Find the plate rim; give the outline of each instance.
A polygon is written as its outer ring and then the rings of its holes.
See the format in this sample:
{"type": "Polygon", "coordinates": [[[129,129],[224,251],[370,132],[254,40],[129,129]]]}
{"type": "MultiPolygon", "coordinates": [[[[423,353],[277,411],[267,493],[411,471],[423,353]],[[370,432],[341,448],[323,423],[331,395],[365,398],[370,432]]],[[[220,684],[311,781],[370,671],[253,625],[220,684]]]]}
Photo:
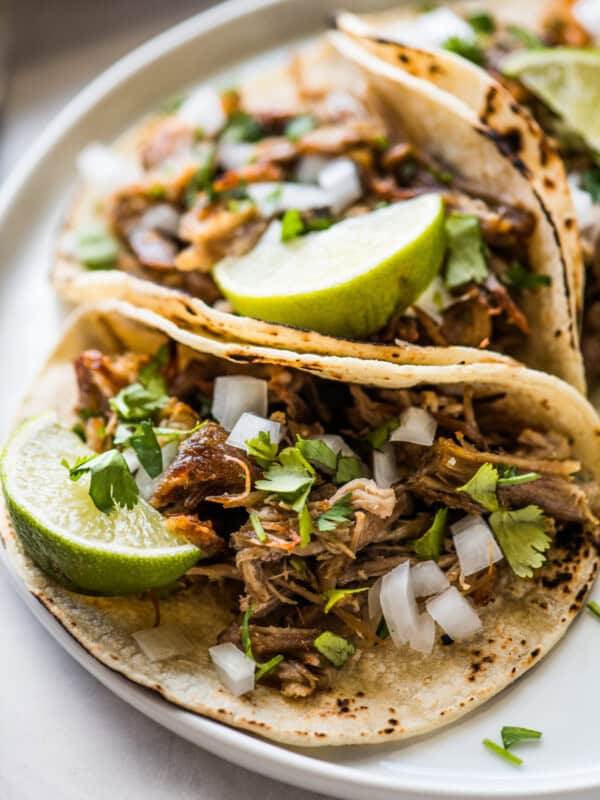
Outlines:
{"type": "MultiPolygon", "coordinates": [[[[270,778],[335,796],[344,788],[347,797],[363,797],[367,790],[375,797],[384,798],[412,792],[414,797],[515,798],[515,776],[496,784],[476,782],[465,786],[461,775],[447,776],[445,787],[422,773],[382,776],[361,770],[360,766],[347,766],[312,757],[308,748],[303,752],[261,738],[178,707],[107,667],[87,652],[35,597],[10,565],[7,553],[0,546],[0,557],[14,590],[29,610],[64,650],[88,672],[115,695],[162,726],[223,759],[270,778]]],[[[151,67],[159,58],[240,18],[263,14],[271,7],[299,4],[300,0],[228,0],[189,17],[163,31],[121,57],[78,92],[51,121],[11,170],[0,186],[0,232],[20,194],[40,166],[62,139],[79,124],[86,113],[109,99],[111,93],[135,75],[151,67]]],[[[585,770],[544,779],[534,778],[529,786],[520,785],[518,790],[521,797],[549,797],[569,795],[600,787],[600,765],[597,769],[585,770]]],[[[273,48],[282,42],[272,41],[273,48]]]]}

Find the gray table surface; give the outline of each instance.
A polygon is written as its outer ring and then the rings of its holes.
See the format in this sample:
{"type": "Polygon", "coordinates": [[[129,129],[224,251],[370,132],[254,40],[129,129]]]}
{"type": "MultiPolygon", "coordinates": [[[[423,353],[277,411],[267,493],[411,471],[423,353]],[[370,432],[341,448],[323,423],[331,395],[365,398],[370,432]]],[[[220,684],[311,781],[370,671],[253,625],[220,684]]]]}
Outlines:
{"type": "MultiPolygon", "coordinates": [[[[166,731],[119,700],[74,662],[37,622],[0,573],[0,799],[5,800],[140,800],[174,800],[231,798],[305,800],[316,795],[288,787],[227,764],[166,731]]],[[[45,0],[38,4],[25,0],[14,7],[16,36],[0,150],[0,176],[5,174],[52,117],[77,90],[118,57],[162,29],[201,8],[203,3],[178,0],[162,3],[151,0],[130,0],[126,3],[72,3],[65,0],[45,0]],[[121,25],[114,7],[126,7],[126,25],[121,25]]]]}

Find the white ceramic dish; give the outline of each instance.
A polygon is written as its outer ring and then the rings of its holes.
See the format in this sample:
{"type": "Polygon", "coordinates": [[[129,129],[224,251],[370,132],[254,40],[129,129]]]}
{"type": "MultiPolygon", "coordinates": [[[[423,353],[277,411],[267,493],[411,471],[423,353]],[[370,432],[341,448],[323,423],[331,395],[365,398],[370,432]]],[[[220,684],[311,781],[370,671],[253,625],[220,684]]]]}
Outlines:
{"type": "MultiPolygon", "coordinates": [[[[312,750],[283,748],[178,709],[103,666],[83,650],[14,577],[15,586],[30,609],[55,638],[85,668],[121,698],[162,725],[214,753],[254,771],[312,790],[348,798],[487,797],[597,797],[600,784],[600,764],[598,760],[598,721],[600,717],[600,694],[597,690],[597,663],[600,641],[598,622],[589,617],[578,620],[564,643],[524,679],[474,715],[430,738],[398,745],[312,750]],[[506,723],[542,729],[544,741],[521,749],[527,763],[519,770],[492,755],[480,745],[484,737],[499,739],[499,728],[506,723]]],[[[54,298],[47,282],[57,228],[72,184],[75,155],[89,139],[110,140],[160,100],[189,83],[236,71],[235,65],[322,29],[327,12],[340,3],[315,0],[235,0],[191,19],[147,43],[105,72],[64,109],[23,158],[0,191],[0,361],[3,381],[0,396],[0,430],[4,436],[19,399],[57,333],[64,312],[54,298]]],[[[391,2],[346,2],[346,6],[364,10],[388,6],[391,2]]]]}

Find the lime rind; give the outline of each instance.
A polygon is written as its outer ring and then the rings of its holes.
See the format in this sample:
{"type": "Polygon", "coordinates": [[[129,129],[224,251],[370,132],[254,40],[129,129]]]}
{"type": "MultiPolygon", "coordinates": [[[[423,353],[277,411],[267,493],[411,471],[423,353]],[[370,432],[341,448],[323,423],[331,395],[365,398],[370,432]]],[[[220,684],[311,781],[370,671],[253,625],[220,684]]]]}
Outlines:
{"type": "Polygon", "coordinates": [[[88,495],[85,482],[72,482],[60,462],[63,457],[71,463],[80,455],[90,452],[74,434],[56,424],[55,415],[49,413],[25,422],[14,432],[3,453],[0,473],[7,505],[15,530],[27,553],[42,570],[71,590],[97,594],[126,594],[165,586],[173,582],[198,560],[201,551],[165,529],[160,514],[141,499],[132,510],[117,508],[107,516],[96,509],[88,495]],[[135,538],[123,536],[133,530],[135,538]],[[106,533],[112,529],[112,540],[106,533]]]}
{"type": "Polygon", "coordinates": [[[245,257],[224,260],[215,267],[214,274],[216,281],[237,312],[248,316],[339,336],[358,338],[370,335],[383,327],[394,312],[409,307],[427,287],[441,267],[445,247],[444,206],[441,194],[431,194],[380,209],[364,216],[347,219],[326,231],[310,234],[287,245],[277,242],[261,245],[245,257]]]}

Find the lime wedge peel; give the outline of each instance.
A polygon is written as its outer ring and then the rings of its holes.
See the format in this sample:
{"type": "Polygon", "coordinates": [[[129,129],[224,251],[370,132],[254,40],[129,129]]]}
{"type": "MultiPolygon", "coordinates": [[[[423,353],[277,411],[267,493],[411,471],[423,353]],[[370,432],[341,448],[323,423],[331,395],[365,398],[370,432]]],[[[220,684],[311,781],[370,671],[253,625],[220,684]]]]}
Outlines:
{"type": "Polygon", "coordinates": [[[106,515],[99,511],[89,497],[87,476],[77,482],[71,481],[67,470],[60,462],[64,458],[70,463],[91,452],[73,432],[57,424],[54,413],[49,412],[21,424],[9,441],[2,456],[1,477],[8,509],[15,529],[27,553],[41,569],[69,589],[96,594],[116,595],[147,590],[168,585],[179,577],[199,559],[200,550],[166,530],[161,514],[141,499],[132,509],[118,508],[106,515]]]}
{"type": "Polygon", "coordinates": [[[502,71],[509,77],[517,78],[534,94],[542,100],[594,149],[600,151],[600,50],[569,48],[548,48],[546,49],[519,51],[507,57],[502,64],[502,71]]]}
{"type": "Polygon", "coordinates": [[[409,307],[427,287],[440,269],[445,249],[444,206],[441,194],[430,194],[394,204],[366,214],[346,219],[323,232],[308,234],[289,243],[277,241],[262,243],[244,257],[223,259],[214,269],[215,280],[236,311],[247,316],[339,336],[358,338],[369,336],[384,326],[394,312],[409,307]]]}

